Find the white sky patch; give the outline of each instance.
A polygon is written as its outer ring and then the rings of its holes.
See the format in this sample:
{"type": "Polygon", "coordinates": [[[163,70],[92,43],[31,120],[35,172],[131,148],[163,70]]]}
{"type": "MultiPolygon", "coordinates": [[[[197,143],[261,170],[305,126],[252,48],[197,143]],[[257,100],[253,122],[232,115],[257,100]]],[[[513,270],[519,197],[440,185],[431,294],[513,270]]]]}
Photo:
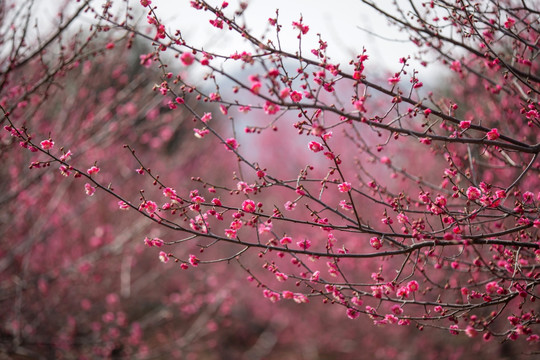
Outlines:
{"type": "MultiPolygon", "coordinates": [[[[303,56],[312,57],[310,50],[318,46],[318,33],[328,44],[328,53],[333,63],[341,63],[341,68],[346,68],[348,62],[362,52],[362,48],[366,47],[370,60],[365,64],[368,70],[376,65],[382,76],[397,71],[401,68],[399,58],[411,55],[411,59],[418,48],[408,41],[407,34],[400,33],[395,26],[391,26],[385,18],[369,7],[357,0],[342,0],[331,2],[324,0],[275,0],[271,1],[251,0],[239,24],[246,24],[251,33],[258,37],[264,34],[276,44],[276,34],[273,28],[268,33],[268,18],[275,17],[276,9],[279,9],[279,23],[283,26],[280,35],[281,47],[289,52],[297,52],[299,47],[297,36],[299,30],[293,28],[292,23],[303,17],[303,23],[310,27],[309,33],[302,38],[303,56]]],[[[209,11],[205,12],[191,8],[188,1],[164,0],[154,0],[152,4],[158,6],[157,12],[169,30],[180,29],[187,42],[195,44],[204,48],[226,54],[231,54],[238,50],[250,50],[249,46],[238,35],[226,30],[213,29],[208,21],[215,18],[209,11]]],[[[238,0],[231,0],[229,5],[225,10],[225,14],[229,16],[238,9],[238,0]]],[[[421,69],[419,62],[411,61],[411,67],[421,69]]],[[[221,1],[213,1],[212,4],[221,4],[221,1]]],[[[388,2],[387,7],[392,5],[388,2]]]]}

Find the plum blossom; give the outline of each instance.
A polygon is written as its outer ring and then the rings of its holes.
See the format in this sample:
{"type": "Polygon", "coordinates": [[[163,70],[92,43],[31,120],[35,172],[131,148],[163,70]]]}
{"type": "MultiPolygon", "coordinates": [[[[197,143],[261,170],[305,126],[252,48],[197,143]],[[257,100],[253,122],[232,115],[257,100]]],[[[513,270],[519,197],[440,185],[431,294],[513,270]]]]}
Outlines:
{"type": "Polygon", "coordinates": [[[271,291],[271,290],[266,289],[263,291],[263,295],[270,300],[270,301],[275,303],[275,302],[279,301],[281,296],[279,293],[271,291]]]}
{"type": "Polygon", "coordinates": [[[168,254],[163,251],[160,251],[159,255],[159,259],[161,262],[166,263],[169,261],[169,257],[168,254]]]}
{"type": "Polygon", "coordinates": [[[245,200],[242,204],[242,209],[244,212],[251,213],[255,212],[256,208],[254,201],[247,199],[249,200],[245,200]]]}
{"type": "Polygon", "coordinates": [[[338,189],[339,191],[344,193],[350,191],[351,189],[351,184],[347,182],[344,182],[338,185],[338,189]]]}
{"type": "Polygon", "coordinates": [[[100,170],[100,168],[96,166],[93,166],[87,170],[88,175],[90,175],[97,174],[100,170]]]}
{"type": "Polygon", "coordinates": [[[157,205],[155,202],[151,201],[146,201],[146,204],[145,202],[144,207],[147,213],[151,214],[155,213],[157,209],[157,205]]]}
{"type": "Polygon", "coordinates": [[[377,237],[372,237],[370,240],[370,245],[377,250],[381,248],[382,246],[382,241],[377,237]]]}
{"type": "Polygon", "coordinates": [[[293,299],[296,303],[300,304],[301,303],[308,303],[309,301],[309,299],[303,294],[299,293],[295,293],[293,297],[293,299]]]}
{"type": "Polygon", "coordinates": [[[86,195],[91,196],[93,196],[96,190],[97,189],[88,183],[85,184],[85,189],[86,195]]]}
{"type": "Polygon", "coordinates": [[[66,161],[70,160],[72,155],[73,155],[71,151],[72,150],[68,150],[68,151],[61,155],[60,158],[61,161],[66,161]]]}
{"type": "Polygon", "coordinates": [[[351,205],[345,200],[341,200],[339,203],[340,207],[345,210],[348,210],[352,209],[352,205],[351,205]]]}
{"type": "Polygon", "coordinates": [[[419,285],[417,281],[413,280],[407,284],[408,291],[409,290],[411,292],[415,292],[419,289],[419,285]]]}
{"type": "Polygon", "coordinates": [[[200,261],[195,255],[191,254],[189,256],[189,260],[188,260],[189,262],[192,266],[197,267],[200,261]]]}
{"type": "Polygon", "coordinates": [[[499,138],[500,136],[499,132],[497,128],[492,128],[486,135],[488,140],[495,140],[499,138]]]}
{"type": "Polygon", "coordinates": [[[257,81],[253,83],[251,87],[251,91],[255,94],[259,94],[260,90],[262,86],[262,83],[259,81],[257,81]]]}
{"type": "Polygon", "coordinates": [[[385,156],[384,156],[380,159],[381,163],[382,163],[386,165],[390,165],[391,163],[391,159],[389,157],[385,156]]]}
{"type": "Polygon", "coordinates": [[[53,148],[54,146],[54,141],[53,141],[49,139],[48,140],[44,140],[40,142],[40,145],[43,150],[49,150],[53,148]]]}
{"type": "Polygon", "coordinates": [[[506,29],[510,29],[515,24],[515,20],[512,18],[508,18],[504,24],[504,26],[506,29]]]}
{"type": "Polygon", "coordinates": [[[469,337],[474,337],[478,334],[476,330],[471,326],[469,324],[465,330],[465,334],[469,337]]]}
{"type": "Polygon", "coordinates": [[[356,310],[352,308],[348,308],[346,312],[347,312],[347,316],[351,319],[355,319],[359,317],[360,313],[356,310]]]}
{"type": "Polygon", "coordinates": [[[285,236],[280,239],[280,244],[284,245],[292,243],[292,239],[290,237],[286,236],[285,236]]]}
{"type": "Polygon", "coordinates": [[[303,239],[305,240],[298,241],[297,244],[301,249],[306,250],[311,247],[311,241],[307,239],[303,239]]]}
{"type": "Polygon", "coordinates": [[[295,210],[293,209],[296,207],[296,203],[289,201],[287,201],[284,205],[285,209],[289,211],[295,210]]]}
{"type": "Polygon", "coordinates": [[[471,186],[467,189],[466,194],[468,199],[472,201],[477,199],[480,198],[481,194],[481,190],[475,187],[471,186]]]}
{"type": "Polygon", "coordinates": [[[123,210],[127,210],[129,209],[129,205],[123,201],[120,201],[116,204],[118,204],[119,209],[123,210]]]}
{"type": "Polygon", "coordinates": [[[258,233],[262,235],[262,234],[269,233],[272,231],[273,224],[272,223],[267,221],[268,222],[266,222],[259,224],[258,231],[258,233]]]}
{"type": "Polygon", "coordinates": [[[275,114],[280,110],[280,106],[269,101],[266,101],[266,102],[263,108],[266,114],[270,115],[274,115],[275,114]]]}
{"type": "Polygon", "coordinates": [[[300,22],[293,21],[292,23],[293,27],[296,27],[304,36],[309,30],[309,26],[305,25],[300,22]]]}
{"type": "Polygon", "coordinates": [[[238,143],[236,139],[234,138],[229,138],[225,140],[226,145],[225,145],[227,150],[232,151],[237,149],[238,147],[238,143]]]}
{"type": "Polygon", "coordinates": [[[323,150],[324,149],[323,145],[317,142],[313,141],[311,141],[308,145],[308,147],[311,151],[315,152],[319,152],[323,150]]]}
{"type": "Polygon", "coordinates": [[[163,190],[163,194],[164,196],[169,198],[173,198],[177,196],[177,194],[175,190],[169,187],[168,187],[163,190]]]}
{"type": "Polygon", "coordinates": [[[208,121],[212,119],[212,114],[209,112],[205,113],[204,114],[201,118],[201,120],[203,123],[207,123],[208,121]]]}
{"type": "Polygon", "coordinates": [[[294,102],[300,102],[302,99],[302,93],[295,91],[293,91],[290,95],[291,100],[294,102]]]}
{"type": "Polygon", "coordinates": [[[400,77],[397,75],[394,76],[389,78],[388,79],[389,84],[394,85],[398,83],[400,81],[400,77]]]}
{"type": "Polygon", "coordinates": [[[192,53],[190,52],[184,52],[180,57],[180,59],[183,65],[187,66],[191,65],[194,61],[194,57],[192,53]]]}
{"type": "Polygon", "coordinates": [[[527,204],[532,204],[534,200],[534,194],[532,192],[528,191],[522,194],[524,195],[522,195],[524,202],[527,204]]]}
{"type": "Polygon", "coordinates": [[[471,124],[471,121],[469,120],[463,120],[465,121],[461,121],[459,124],[460,129],[465,130],[469,128],[470,128],[471,124]]]}

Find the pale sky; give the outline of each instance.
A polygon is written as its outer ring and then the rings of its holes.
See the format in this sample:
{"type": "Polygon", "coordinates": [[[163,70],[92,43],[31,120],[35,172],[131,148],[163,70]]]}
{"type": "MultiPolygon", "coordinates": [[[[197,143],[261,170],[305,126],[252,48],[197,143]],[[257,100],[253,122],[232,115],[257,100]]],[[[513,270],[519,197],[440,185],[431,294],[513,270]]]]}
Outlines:
{"type": "MultiPolygon", "coordinates": [[[[281,40],[283,47],[291,52],[298,50],[297,30],[292,29],[292,22],[303,16],[303,22],[309,26],[310,30],[303,40],[304,48],[306,52],[315,47],[318,41],[316,34],[320,33],[329,46],[329,53],[334,63],[338,62],[344,65],[362,51],[362,47],[366,47],[372,64],[397,71],[400,67],[398,59],[413,53],[416,49],[407,39],[407,35],[398,33],[395,27],[389,26],[385,18],[381,16],[357,0],[275,0],[269,1],[251,0],[245,14],[248,27],[257,35],[262,34],[267,26],[269,17],[275,17],[276,8],[280,9],[279,20],[283,27],[281,34],[281,40]],[[402,41],[386,41],[357,27],[360,27],[382,37],[402,41]]],[[[198,44],[231,54],[238,48],[246,47],[237,37],[223,37],[228,31],[214,31],[207,22],[213,18],[209,12],[204,13],[190,8],[188,0],[153,0],[152,4],[158,6],[158,13],[170,28],[180,28],[185,38],[198,44]]],[[[228,14],[237,9],[238,0],[229,0],[228,14]]],[[[275,38],[274,32],[269,37],[275,38]]],[[[211,3],[221,3],[221,1],[214,1],[211,3]]]]}

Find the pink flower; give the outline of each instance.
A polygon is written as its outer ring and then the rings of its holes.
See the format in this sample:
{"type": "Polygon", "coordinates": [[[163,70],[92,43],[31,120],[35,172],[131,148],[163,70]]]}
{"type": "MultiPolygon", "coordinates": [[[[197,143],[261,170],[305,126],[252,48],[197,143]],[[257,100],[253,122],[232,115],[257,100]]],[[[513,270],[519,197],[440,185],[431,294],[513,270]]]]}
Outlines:
{"type": "Polygon", "coordinates": [[[410,223],[409,219],[405,214],[401,213],[400,212],[397,216],[397,219],[400,224],[406,224],[410,223]]]}
{"type": "Polygon", "coordinates": [[[299,241],[298,240],[297,244],[301,249],[306,250],[311,246],[311,241],[307,239],[303,239],[305,240],[299,241]]]}
{"type": "Polygon", "coordinates": [[[190,52],[185,52],[181,55],[180,59],[183,64],[183,65],[187,66],[191,65],[194,61],[194,57],[192,53],[190,52]]]}
{"type": "Polygon", "coordinates": [[[292,239],[290,237],[286,236],[285,236],[284,237],[280,239],[280,244],[282,244],[283,245],[292,243],[292,239]]]}
{"type": "Polygon", "coordinates": [[[259,234],[261,234],[270,233],[272,229],[273,225],[272,223],[267,221],[267,222],[259,224],[258,230],[259,234]]]}
{"type": "Polygon", "coordinates": [[[294,91],[290,94],[291,101],[292,100],[294,102],[300,102],[302,99],[302,94],[300,92],[294,91]]]}
{"type": "Polygon", "coordinates": [[[280,109],[279,105],[273,103],[267,100],[263,108],[266,114],[271,115],[276,114],[280,109]]]}
{"type": "Polygon", "coordinates": [[[247,199],[249,200],[245,200],[242,204],[242,209],[244,212],[251,213],[255,212],[256,208],[254,201],[247,199]]]}
{"type": "Polygon", "coordinates": [[[459,123],[459,127],[464,130],[468,129],[471,125],[471,121],[469,120],[464,120],[466,121],[462,121],[459,123]]]}
{"type": "Polygon", "coordinates": [[[93,166],[87,170],[88,175],[91,175],[96,174],[101,170],[98,168],[99,167],[93,166]]]}
{"type": "Polygon", "coordinates": [[[119,209],[123,210],[127,210],[129,209],[129,205],[123,201],[119,201],[118,203],[119,209]]]}
{"type": "Polygon", "coordinates": [[[285,274],[280,272],[276,272],[275,274],[278,281],[281,282],[285,282],[288,278],[289,277],[285,274]]]}
{"type": "Polygon", "coordinates": [[[352,298],[351,297],[351,302],[355,305],[359,307],[363,305],[363,300],[356,296],[352,298]]]}
{"type": "Polygon", "coordinates": [[[469,337],[474,337],[478,334],[476,330],[471,326],[467,326],[467,328],[465,330],[465,334],[469,337]]]}
{"type": "Polygon", "coordinates": [[[228,151],[236,150],[238,147],[238,143],[236,139],[232,138],[228,138],[227,140],[226,138],[226,145],[225,145],[228,151]]]}
{"type": "Polygon", "coordinates": [[[379,249],[382,247],[382,242],[379,238],[375,237],[372,237],[370,240],[370,245],[374,248],[378,250],[379,249]]]}
{"type": "Polygon", "coordinates": [[[504,25],[506,29],[510,29],[515,24],[515,20],[512,18],[508,18],[506,22],[505,21],[504,25]]]}
{"type": "Polygon", "coordinates": [[[85,191],[88,196],[93,196],[96,190],[96,188],[92,186],[88,183],[86,183],[85,186],[85,191]]]}
{"type": "Polygon", "coordinates": [[[400,287],[396,292],[396,295],[401,298],[408,298],[410,292],[407,287],[403,286],[404,287],[400,287]]]}
{"type": "Polygon", "coordinates": [[[168,254],[162,251],[160,251],[159,256],[159,260],[164,263],[166,263],[169,261],[169,257],[168,254]]]}
{"type": "Polygon", "coordinates": [[[263,292],[263,295],[270,300],[270,301],[275,303],[275,302],[279,301],[281,296],[280,294],[267,289],[266,288],[263,292]]]}
{"type": "Polygon", "coordinates": [[[157,204],[155,202],[151,201],[147,201],[144,206],[144,207],[147,212],[147,213],[152,214],[157,210],[157,204]]]}
{"type": "Polygon", "coordinates": [[[251,91],[255,94],[259,94],[260,90],[262,86],[262,83],[258,81],[257,81],[253,83],[251,87],[251,91]]]}
{"type": "Polygon", "coordinates": [[[212,119],[212,114],[210,113],[204,113],[205,114],[201,117],[201,121],[204,123],[208,123],[207,122],[212,119]]]}
{"type": "Polygon", "coordinates": [[[490,130],[486,135],[489,140],[495,140],[499,138],[500,136],[500,135],[497,128],[494,128],[490,130]]]}
{"type": "Polygon", "coordinates": [[[110,50],[113,49],[114,49],[115,45],[113,42],[110,42],[106,44],[106,49],[110,50]]]}
{"type": "Polygon", "coordinates": [[[481,190],[475,187],[471,186],[467,189],[466,194],[468,199],[473,201],[481,197],[481,190]]]}
{"type": "Polygon", "coordinates": [[[493,282],[490,282],[485,285],[486,291],[488,293],[496,293],[499,288],[499,286],[496,281],[491,281],[493,282]]]}
{"type": "Polygon", "coordinates": [[[177,194],[175,190],[169,187],[168,187],[163,190],[163,194],[165,197],[172,198],[177,196],[177,194]]]}
{"type": "Polygon", "coordinates": [[[388,78],[388,82],[392,85],[393,85],[399,82],[400,81],[400,77],[399,76],[396,76],[388,78]]]}
{"type": "Polygon", "coordinates": [[[70,160],[71,156],[73,155],[71,151],[72,150],[68,150],[67,152],[60,156],[60,160],[62,161],[66,161],[70,160]]]}
{"type": "Polygon", "coordinates": [[[43,150],[49,150],[53,148],[54,147],[54,143],[53,141],[49,139],[50,140],[44,140],[40,142],[40,144],[43,150]]]}
{"type": "Polygon", "coordinates": [[[384,156],[380,159],[381,163],[382,163],[386,165],[390,165],[391,163],[391,159],[386,156],[384,156]]]}
{"type": "Polygon", "coordinates": [[[347,182],[344,182],[338,185],[338,189],[339,191],[344,193],[350,191],[351,189],[351,184],[347,182]]]}
{"type": "Polygon", "coordinates": [[[249,113],[247,112],[251,111],[251,107],[248,105],[244,105],[246,106],[239,106],[238,111],[242,113],[249,113]]]}
{"type": "Polygon", "coordinates": [[[189,262],[192,266],[197,267],[200,261],[195,255],[191,254],[189,256],[189,260],[188,260],[189,262]]]}
{"type": "Polygon", "coordinates": [[[524,193],[523,194],[522,196],[525,202],[525,203],[530,204],[533,202],[534,198],[534,194],[532,192],[528,191],[524,193]]]}
{"type": "Polygon", "coordinates": [[[292,201],[287,201],[284,205],[285,209],[289,211],[293,211],[296,206],[296,203],[290,202],[292,201]]]}
{"type": "Polygon", "coordinates": [[[355,319],[359,317],[360,313],[356,310],[352,308],[348,308],[347,311],[347,316],[351,319],[355,319]]]}
{"type": "Polygon", "coordinates": [[[195,137],[200,138],[202,138],[209,133],[209,130],[207,129],[199,130],[201,129],[193,128],[195,137]]]}
{"type": "Polygon", "coordinates": [[[295,293],[293,297],[293,299],[296,303],[300,304],[301,303],[308,303],[309,301],[309,299],[303,294],[299,293],[295,293]]]}
{"type": "Polygon", "coordinates": [[[282,293],[282,297],[285,299],[293,299],[294,297],[294,293],[290,291],[283,291],[282,293]]]}
{"type": "Polygon", "coordinates": [[[309,143],[308,146],[309,149],[314,152],[319,152],[323,150],[324,149],[323,145],[317,142],[313,141],[309,143]]]}
{"type": "Polygon", "coordinates": [[[305,25],[304,25],[300,22],[293,22],[292,25],[301,31],[301,33],[305,35],[309,30],[309,26],[305,25]]]}
{"type": "Polygon", "coordinates": [[[144,7],[146,7],[151,4],[152,1],[150,0],[140,0],[140,4],[144,7]]]}
{"type": "Polygon", "coordinates": [[[461,73],[462,71],[461,66],[461,62],[457,60],[456,60],[451,63],[450,69],[456,72],[461,73]]]}
{"type": "Polygon", "coordinates": [[[414,292],[418,290],[419,289],[419,285],[417,281],[413,280],[407,284],[407,287],[410,292],[414,292]]]}
{"type": "Polygon", "coordinates": [[[352,209],[352,205],[351,205],[345,200],[341,200],[339,204],[341,208],[345,210],[349,210],[352,209]]]}

